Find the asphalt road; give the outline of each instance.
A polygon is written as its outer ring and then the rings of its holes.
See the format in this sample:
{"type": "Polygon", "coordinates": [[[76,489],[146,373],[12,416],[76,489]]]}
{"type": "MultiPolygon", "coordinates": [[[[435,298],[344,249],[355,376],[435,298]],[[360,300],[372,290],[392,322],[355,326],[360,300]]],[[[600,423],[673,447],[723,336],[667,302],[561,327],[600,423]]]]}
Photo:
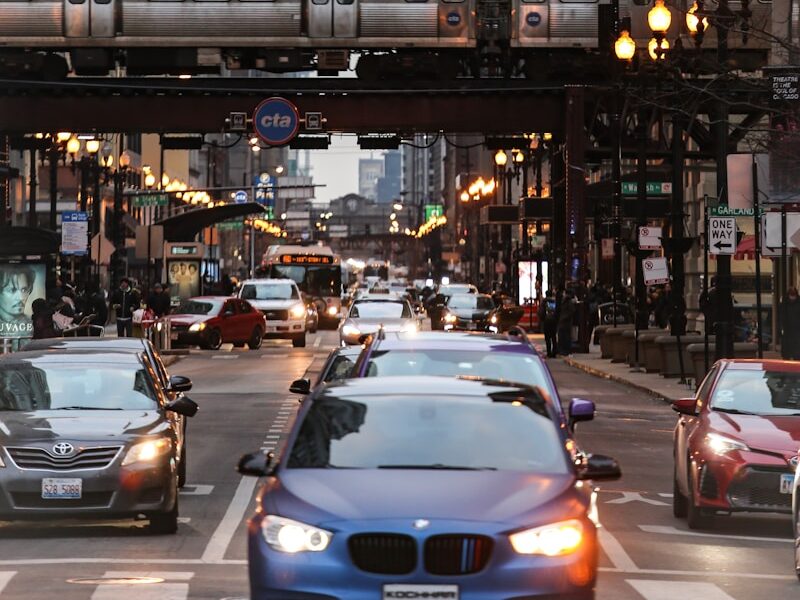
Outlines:
{"type": "MultiPolygon", "coordinates": [[[[171,367],[171,373],[191,376],[196,387],[189,395],[201,405],[201,411],[189,424],[189,481],[180,501],[182,521],[177,536],[149,536],[140,524],[125,522],[18,524],[0,522],[0,600],[58,599],[63,600],[163,600],[248,598],[244,522],[252,509],[256,480],[238,476],[233,467],[241,454],[259,448],[278,448],[296,413],[297,399],[287,392],[290,381],[319,368],[336,339],[333,331],[311,336],[307,349],[294,349],[283,341],[266,342],[259,352],[226,348],[219,353],[195,351],[171,367]]],[[[800,597],[800,586],[793,575],[790,523],[786,517],[720,517],[714,529],[703,533],[689,532],[684,522],[671,517],[671,430],[676,418],[664,403],[620,385],[591,377],[556,360],[550,362],[563,398],[582,397],[593,399],[599,407],[596,421],[580,425],[579,437],[586,450],[615,456],[622,463],[624,479],[603,486],[599,495],[600,517],[603,523],[601,570],[597,596],[603,600],[777,600],[800,597]]]]}

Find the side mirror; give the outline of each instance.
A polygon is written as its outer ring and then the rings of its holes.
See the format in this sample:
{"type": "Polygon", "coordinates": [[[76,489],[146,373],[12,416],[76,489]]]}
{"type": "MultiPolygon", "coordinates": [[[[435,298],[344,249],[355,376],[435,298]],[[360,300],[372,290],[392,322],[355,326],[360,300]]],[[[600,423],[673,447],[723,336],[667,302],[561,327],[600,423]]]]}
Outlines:
{"type": "Polygon", "coordinates": [[[178,392],[187,392],[191,390],[193,386],[191,379],[183,376],[177,375],[172,375],[169,380],[169,391],[178,392]]]}
{"type": "Polygon", "coordinates": [[[578,475],[578,479],[583,480],[607,481],[620,479],[621,475],[621,470],[617,461],[612,457],[601,455],[588,455],[583,465],[579,468],[578,475]]]}
{"type": "Polygon", "coordinates": [[[697,415],[697,402],[695,398],[686,398],[673,401],[671,407],[674,411],[684,415],[695,416],[697,415]]]}
{"type": "Polygon", "coordinates": [[[305,395],[311,393],[311,384],[310,380],[305,378],[301,378],[294,381],[291,385],[289,389],[291,393],[301,394],[305,395]]]}
{"type": "Polygon", "coordinates": [[[593,421],[595,414],[595,405],[593,401],[577,398],[573,398],[570,402],[568,410],[568,422],[570,430],[574,430],[576,422],[593,421]]]}
{"type": "Polygon", "coordinates": [[[199,409],[198,405],[192,400],[184,396],[170,402],[166,404],[165,409],[187,417],[191,417],[195,416],[199,409]]]}
{"type": "Polygon", "coordinates": [[[241,457],[237,466],[237,471],[242,475],[259,477],[272,475],[274,472],[274,453],[265,453],[260,451],[247,454],[241,457]]]}

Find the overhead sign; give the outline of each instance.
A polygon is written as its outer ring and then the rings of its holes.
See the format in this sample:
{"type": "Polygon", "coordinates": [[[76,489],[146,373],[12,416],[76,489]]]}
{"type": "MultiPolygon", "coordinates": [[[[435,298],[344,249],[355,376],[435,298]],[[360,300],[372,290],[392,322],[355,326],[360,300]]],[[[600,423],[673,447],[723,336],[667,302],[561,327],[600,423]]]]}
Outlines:
{"type": "Polygon", "coordinates": [[[736,239],[736,219],[733,217],[710,217],[708,234],[709,238],[708,243],[709,253],[717,255],[731,255],[735,254],[737,244],[736,239]]]}
{"type": "Polygon", "coordinates": [[[243,112],[231,112],[229,116],[229,130],[232,131],[241,132],[246,131],[247,125],[247,113],[243,112]]]}
{"type": "Polygon", "coordinates": [[[255,131],[259,138],[271,146],[281,146],[286,144],[296,137],[299,129],[300,119],[296,106],[290,101],[280,97],[272,97],[261,102],[254,111],[253,122],[255,131]]]}
{"type": "Polygon", "coordinates": [[[133,207],[168,206],[168,196],[165,194],[150,194],[148,195],[140,195],[134,196],[133,203],[133,207]]]}
{"type": "Polygon", "coordinates": [[[438,218],[444,214],[444,206],[440,204],[426,204],[424,207],[424,220],[427,221],[431,220],[433,218],[438,218]]]}
{"type": "Polygon", "coordinates": [[[62,213],[62,232],[61,253],[67,255],[86,255],[87,251],[88,229],[89,216],[87,212],[73,211],[67,211],[62,213]]]}
{"type": "Polygon", "coordinates": [[[242,190],[234,192],[234,202],[237,204],[242,204],[247,203],[248,199],[248,195],[246,191],[242,190]]]}
{"type": "MultiPolygon", "coordinates": [[[[672,194],[672,182],[647,182],[646,187],[646,191],[647,195],[667,195],[672,194]]],[[[622,182],[622,195],[636,195],[638,192],[638,182],[622,182]]]]}
{"type": "Polygon", "coordinates": [[[669,283],[669,273],[667,261],[666,257],[657,257],[642,260],[644,280],[645,285],[657,285],[669,283]]]}
{"type": "Polygon", "coordinates": [[[661,242],[662,236],[662,227],[639,227],[638,232],[639,248],[643,250],[654,250],[659,249],[663,246],[661,242]]]}
{"type": "Polygon", "coordinates": [[[255,201],[258,203],[266,206],[274,204],[275,194],[275,180],[268,172],[263,172],[254,177],[254,187],[255,201]]]}

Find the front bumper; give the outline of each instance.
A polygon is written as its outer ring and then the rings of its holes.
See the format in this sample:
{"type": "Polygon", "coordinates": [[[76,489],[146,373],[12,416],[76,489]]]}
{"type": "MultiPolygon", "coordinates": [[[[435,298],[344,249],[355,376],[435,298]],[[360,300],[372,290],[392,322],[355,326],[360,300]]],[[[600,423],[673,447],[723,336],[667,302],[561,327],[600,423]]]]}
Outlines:
{"type": "Polygon", "coordinates": [[[119,466],[125,451],[121,452],[109,466],[103,469],[86,469],[70,471],[19,469],[4,449],[0,449],[6,466],[0,469],[0,520],[68,519],[73,518],[131,518],[138,515],[168,511],[173,507],[177,493],[177,464],[175,458],[163,458],[159,464],[140,463],[123,467],[119,466]],[[46,478],[80,478],[82,482],[82,497],[78,499],[42,499],[42,480],[46,478]]]}
{"type": "Polygon", "coordinates": [[[490,324],[488,320],[476,321],[472,320],[459,319],[454,322],[443,321],[445,330],[452,331],[488,331],[490,324]]]}
{"type": "Polygon", "coordinates": [[[177,332],[173,330],[171,334],[171,347],[186,346],[204,346],[207,342],[205,331],[195,332],[188,331],[186,330],[177,332]]]}
{"type": "MultiPolygon", "coordinates": [[[[348,536],[355,532],[335,531],[330,547],[319,553],[288,554],[273,550],[263,539],[257,516],[249,524],[249,574],[252,600],[381,600],[384,584],[437,585],[447,584],[459,586],[459,600],[528,600],[552,598],[587,598],[594,584],[597,568],[597,548],[595,527],[587,522],[586,543],[579,551],[564,557],[524,556],[514,553],[506,537],[475,530],[493,525],[451,522],[414,534],[421,549],[425,538],[438,534],[464,530],[476,534],[489,535],[495,540],[492,554],[483,570],[473,574],[452,576],[432,575],[426,572],[421,550],[415,570],[407,575],[381,575],[362,571],[354,565],[348,550],[348,536]]],[[[380,523],[379,531],[388,533],[399,530],[400,524],[380,523]]]]}
{"type": "Polygon", "coordinates": [[[279,320],[267,320],[264,337],[269,339],[276,338],[288,338],[297,336],[306,332],[306,318],[301,319],[279,320]]]}

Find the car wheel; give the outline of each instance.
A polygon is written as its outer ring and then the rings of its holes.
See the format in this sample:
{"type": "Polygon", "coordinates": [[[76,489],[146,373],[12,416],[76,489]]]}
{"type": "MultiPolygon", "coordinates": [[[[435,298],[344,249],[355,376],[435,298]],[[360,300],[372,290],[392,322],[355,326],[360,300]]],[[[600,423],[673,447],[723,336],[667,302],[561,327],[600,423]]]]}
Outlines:
{"type": "Polygon", "coordinates": [[[687,522],[689,529],[696,530],[710,528],[713,522],[713,517],[710,512],[696,505],[694,498],[694,485],[693,478],[690,473],[688,480],[687,515],[687,522]]]}
{"type": "Polygon", "coordinates": [[[675,473],[673,479],[673,500],[672,502],[673,516],[677,518],[686,518],[687,516],[688,500],[686,496],[680,492],[680,490],[677,479],[677,473],[675,473]]]}
{"type": "Polygon", "coordinates": [[[292,343],[293,347],[298,348],[302,348],[306,347],[306,337],[305,333],[300,336],[292,339],[292,343]]]}
{"type": "Polygon", "coordinates": [[[252,333],[250,338],[247,344],[250,350],[256,350],[260,348],[262,344],[263,340],[263,332],[259,328],[255,328],[252,333]]]}
{"type": "Polygon", "coordinates": [[[166,512],[160,513],[154,513],[149,515],[149,530],[152,534],[159,535],[169,535],[177,533],[178,525],[178,514],[179,516],[177,489],[176,491],[176,498],[172,509],[166,512]]]}
{"type": "Polygon", "coordinates": [[[207,336],[206,348],[212,350],[218,350],[221,346],[223,342],[221,333],[215,329],[209,332],[207,336]]]}
{"type": "Polygon", "coordinates": [[[178,487],[182,489],[185,485],[187,480],[187,467],[186,446],[186,442],[184,437],[184,443],[181,452],[178,470],[178,487]]]}

